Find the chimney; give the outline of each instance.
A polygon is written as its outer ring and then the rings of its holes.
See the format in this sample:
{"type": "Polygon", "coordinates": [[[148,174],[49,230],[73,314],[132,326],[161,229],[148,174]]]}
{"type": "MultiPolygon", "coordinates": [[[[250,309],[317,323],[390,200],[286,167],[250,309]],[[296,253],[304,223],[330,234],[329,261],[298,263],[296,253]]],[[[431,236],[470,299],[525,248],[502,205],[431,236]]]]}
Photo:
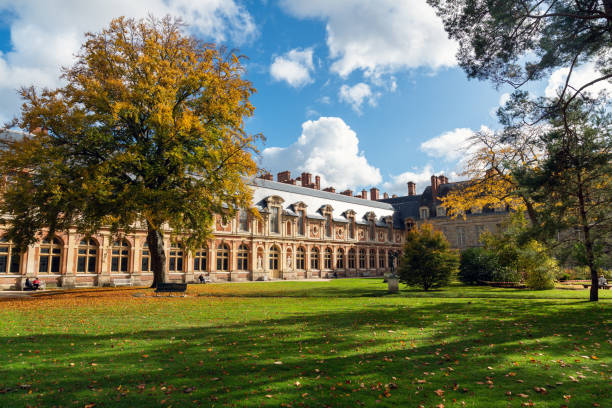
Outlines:
{"type": "Polygon", "coordinates": [[[290,171],[287,170],[282,172],[277,173],[277,181],[283,183],[289,183],[291,179],[290,171]]]}
{"type": "Polygon", "coordinates": [[[408,196],[412,196],[416,195],[416,184],[413,182],[411,181],[407,183],[408,187],[408,196]]]}
{"type": "Polygon", "coordinates": [[[273,177],[271,173],[267,173],[267,172],[261,175],[262,180],[263,179],[266,180],[273,181],[273,177]]]}
{"type": "Polygon", "coordinates": [[[330,186],[331,187],[328,187],[322,190],[328,192],[335,193],[336,191],[334,187],[330,186]]]}
{"type": "Polygon", "coordinates": [[[346,190],[341,192],[340,194],[347,196],[352,197],[353,193],[352,190],[348,190],[348,189],[346,190]]]}
{"type": "Polygon", "coordinates": [[[367,192],[364,188],[361,193],[361,198],[363,199],[367,199],[367,192]]]}
{"type": "Polygon", "coordinates": [[[388,199],[389,197],[388,193],[386,191],[383,195],[383,199],[388,199]]]}
{"type": "Polygon", "coordinates": [[[443,176],[443,184],[448,184],[449,182],[448,178],[445,176],[443,176]]]}
{"type": "Polygon", "coordinates": [[[309,187],[310,184],[312,184],[311,177],[312,179],[312,175],[309,173],[304,172],[304,173],[301,174],[301,182],[302,186],[307,187],[309,187]]]}
{"type": "Polygon", "coordinates": [[[380,200],[379,199],[379,189],[374,187],[370,189],[370,199],[374,201],[380,200]]]}
{"type": "Polygon", "coordinates": [[[435,201],[437,198],[438,193],[439,181],[438,177],[432,174],[431,179],[432,199],[435,203],[435,201]]]}
{"type": "Polygon", "coordinates": [[[397,194],[393,194],[391,198],[397,198],[397,194]]]}
{"type": "Polygon", "coordinates": [[[315,187],[318,191],[320,188],[320,176],[316,175],[318,176],[315,176],[315,187]]]}

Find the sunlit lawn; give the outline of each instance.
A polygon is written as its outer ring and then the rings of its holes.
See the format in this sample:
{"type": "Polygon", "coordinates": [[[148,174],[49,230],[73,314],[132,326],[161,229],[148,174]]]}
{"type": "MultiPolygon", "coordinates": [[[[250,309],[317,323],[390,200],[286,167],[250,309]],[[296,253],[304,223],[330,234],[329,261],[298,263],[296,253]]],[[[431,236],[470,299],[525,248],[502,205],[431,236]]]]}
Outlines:
{"type": "Polygon", "coordinates": [[[344,279],[327,282],[277,282],[190,286],[186,298],[152,298],[150,288],[79,290],[64,294],[40,294],[31,300],[0,300],[0,407],[51,406],[76,407],[190,406],[301,406],[489,407],[556,407],[612,407],[612,334],[611,323],[612,291],[601,291],[602,301],[590,304],[586,290],[533,291],[456,286],[429,293],[403,288],[399,295],[387,295],[381,279],[344,279]]]}

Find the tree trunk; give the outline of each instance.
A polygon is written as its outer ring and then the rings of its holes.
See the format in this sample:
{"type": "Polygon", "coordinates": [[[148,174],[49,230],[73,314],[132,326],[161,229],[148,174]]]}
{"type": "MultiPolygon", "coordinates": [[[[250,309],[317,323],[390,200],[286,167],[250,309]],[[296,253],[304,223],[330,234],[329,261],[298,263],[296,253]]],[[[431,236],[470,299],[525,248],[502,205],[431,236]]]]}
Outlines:
{"type": "Polygon", "coordinates": [[[577,177],[578,185],[578,192],[579,206],[580,220],[582,224],[582,228],[584,235],[584,240],[586,255],[586,262],[591,274],[590,301],[598,301],[598,272],[595,263],[595,259],[592,238],[586,210],[585,195],[583,189],[582,178],[579,172],[577,177]]]}
{"type": "Polygon", "coordinates": [[[163,240],[163,233],[159,230],[148,224],[147,242],[149,249],[151,263],[151,267],[154,277],[151,287],[156,288],[159,283],[167,283],[166,266],[166,258],[163,240]]]}

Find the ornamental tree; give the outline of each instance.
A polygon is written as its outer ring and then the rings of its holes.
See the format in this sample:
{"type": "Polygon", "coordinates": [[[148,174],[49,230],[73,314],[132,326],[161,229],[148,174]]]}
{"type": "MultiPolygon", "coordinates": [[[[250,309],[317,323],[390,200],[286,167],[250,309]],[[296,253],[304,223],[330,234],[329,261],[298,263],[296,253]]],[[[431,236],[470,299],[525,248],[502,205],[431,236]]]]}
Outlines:
{"type": "Polygon", "coordinates": [[[437,288],[448,284],[452,273],[456,272],[459,264],[459,257],[455,250],[450,249],[450,245],[441,232],[433,229],[432,225],[426,223],[419,227],[415,227],[406,233],[406,240],[398,269],[400,281],[408,285],[419,286],[426,291],[432,288],[437,288]]]}
{"type": "Polygon", "coordinates": [[[0,164],[2,173],[11,175],[3,195],[0,211],[7,214],[9,238],[22,247],[35,242],[41,229],[48,228],[50,233],[76,226],[82,234],[91,234],[105,226],[117,234],[140,226],[146,228],[155,285],[166,280],[166,260],[163,241],[165,234],[185,237],[182,243],[191,248],[201,245],[210,234],[215,213],[230,218],[238,208],[250,206],[251,192],[243,180],[255,174],[256,166],[251,155],[260,136],[247,134],[243,120],[253,114],[254,108],[248,99],[255,90],[243,76],[243,68],[237,56],[185,34],[180,21],[167,17],[163,19],[136,20],[123,18],[114,19],[107,28],[97,33],[88,33],[73,67],[63,69],[64,87],[38,92],[33,88],[20,89],[23,102],[20,117],[10,125],[33,131],[21,140],[1,139],[0,164]]]}

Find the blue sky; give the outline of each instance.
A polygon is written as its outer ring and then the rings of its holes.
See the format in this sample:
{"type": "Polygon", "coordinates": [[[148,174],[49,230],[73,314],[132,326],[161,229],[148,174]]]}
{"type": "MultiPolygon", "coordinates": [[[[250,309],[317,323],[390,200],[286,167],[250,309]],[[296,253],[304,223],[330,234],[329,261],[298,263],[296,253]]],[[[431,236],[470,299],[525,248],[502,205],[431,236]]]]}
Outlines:
{"type": "Polygon", "coordinates": [[[0,0],[0,120],[5,121],[18,112],[19,102],[14,90],[20,85],[59,86],[59,66],[70,64],[85,31],[98,31],[116,16],[144,17],[149,13],[158,16],[169,14],[183,17],[193,35],[237,49],[246,56],[247,75],[258,91],[252,99],[257,111],[247,124],[248,132],[264,134],[267,140],[261,147],[260,166],[275,172],[289,168],[296,177],[302,170],[322,175],[323,186],[357,189],[379,186],[382,191],[406,195],[406,181],[416,181],[420,190],[426,185],[430,175],[444,173],[453,179],[460,170],[466,138],[483,126],[495,128],[497,122],[493,113],[509,89],[496,90],[489,82],[469,81],[454,59],[455,45],[447,39],[440,22],[423,0],[266,0],[135,0],[128,2],[116,0],[91,0],[19,1],[0,0]]]}

